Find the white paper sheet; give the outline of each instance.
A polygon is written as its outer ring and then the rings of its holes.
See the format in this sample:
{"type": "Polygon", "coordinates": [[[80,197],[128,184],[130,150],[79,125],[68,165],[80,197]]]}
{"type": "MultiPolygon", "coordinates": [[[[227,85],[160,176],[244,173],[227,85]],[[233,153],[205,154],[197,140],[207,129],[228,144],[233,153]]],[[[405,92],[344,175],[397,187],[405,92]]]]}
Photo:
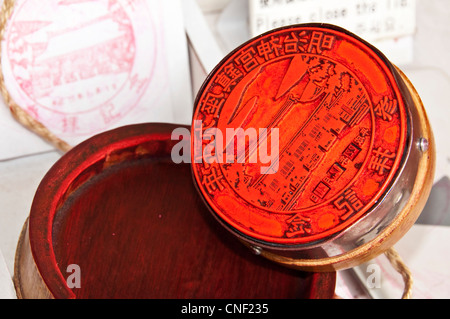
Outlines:
{"type": "MultiPolygon", "coordinates": [[[[151,0],[126,1],[122,0],[61,1],[49,0],[36,2],[31,0],[19,0],[8,25],[2,45],[2,66],[8,91],[19,105],[69,144],[74,145],[97,133],[123,125],[146,122],[167,122],[190,123],[192,111],[192,97],[187,46],[180,0],[161,1],[151,0]]],[[[11,124],[14,119],[3,110],[0,114],[0,126],[4,128],[14,126],[15,130],[3,130],[0,159],[8,158],[48,150],[49,146],[45,143],[40,143],[19,125],[11,124]]]]}
{"type": "Polygon", "coordinates": [[[256,0],[250,0],[250,28],[252,37],[268,30],[286,25],[310,22],[330,23],[340,25],[349,30],[356,33],[370,41],[403,36],[413,34],[415,26],[415,0],[396,1],[388,0],[373,1],[351,0],[336,1],[332,0],[280,0],[268,0],[264,1],[256,0]]]}
{"type": "Polygon", "coordinates": [[[17,298],[16,294],[12,280],[12,278],[8,270],[4,259],[0,249],[0,299],[15,299],[17,298]]]}
{"type": "Polygon", "coordinates": [[[250,33],[252,37],[269,30],[287,25],[313,22],[328,23],[340,26],[354,33],[378,47],[392,61],[397,64],[406,64],[413,61],[413,45],[412,36],[415,32],[416,22],[416,4],[415,0],[396,1],[388,0],[373,1],[355,0],[344,0],[340,1],[330,0],[280,0],[268,0],[264,1],[256,0],[249,0],[249,17],[250,33]]]}
{"type": "MultiPolygon", "coordinates": [[[[450,258],[447,253],[448,251],[446,244],[450,241],[450,229],[448,226],[430,225],[421,225],[415,224],[410,230],[394,247],[407,267],[409,268],[412,274],[413,283],[412,298],[417,299],[435,299],[442,298],[446,299],[450,298],[450,258]]],[[[400,299],[404,289],[404,282],[402,277],[392,266],[385,255],[381,255],[373,260],[354,268],[361,282],[366,284],[373,272],[368,270],[371,265],[376,265],[380,272],[380,286],[366,289],[373,298],[378,299],[400,299]]]]}
{"type": "Polygon", "coordinates": [[[450,177],[450,146],[449,142],[450,126],[450,110],[449,106],[450,94],[450,78],[441,70],[434,68],[417,68],[413,67],[402,69],[416,89],[424,105],[434,136],[436,152],[436,165],[434,182],[436,182],[445,176],[450,177]]]}
{"type": "Polygon", "coordinates": [[[217,42],[215,37],[202,12],[195,0],[182,0],[186,31],[192,46],[200,61],[204,69],[207,74],[213,70],[213,69],[220,61],[225,56],[217,42]]]}

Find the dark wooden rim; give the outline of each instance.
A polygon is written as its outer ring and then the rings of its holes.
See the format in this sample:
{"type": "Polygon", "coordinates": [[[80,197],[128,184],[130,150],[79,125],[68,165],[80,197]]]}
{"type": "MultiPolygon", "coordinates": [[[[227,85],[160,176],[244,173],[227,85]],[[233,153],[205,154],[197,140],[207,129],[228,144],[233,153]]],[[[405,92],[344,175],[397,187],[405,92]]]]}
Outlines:
{"type": "MultiPolygon", "coordinates": [[[[155,147],[148,147],[145,156],[149,157],[153,156],[164,157],[170,156],[172,147],[178,142],[178,135],[176,140],[171,140],[172,131],[178,127],[188,128],[188,126],[160,123],[140,124],[126,126],[97,135],[76,146],[55,163],[42,180],[37,190],[31,209],[28,226],[31,250],[37,269],[51,294],[58,299],[76,298],[75,294],[66,286],[66,281],[57,264],[52,241],[52,225],[57,210],[68,194],[75,190],[73,184],[77,183],[77,178],[84,172],[98,163],[104,162],[111,156],[119,153],[124,150],[135,149],[144,144],[157,146],[155,147]]],[[[333,298],[336,275],[333,271],[329,273],[312,273],[312,282],[313,286],[309,294],[309,298],[333,298]]],[[[130,158],[125,156],[122,160],[133,159],[133,154],[130,158]]],[[[17,278],[19,285],[21,278],[17,278]]]]}
{"type": "MultiPolygon", "coordinates": [[[[138,146],[143,143],[150,142],[162,142],[171,141],[171,131],[178,126],[171,124],[159,123],[154,125],[140,124],[126,126],[97,135],[91,138],[75,147],[58,160],[45,176],[38,187],[31,209],[29,220],[29,239],[34,260],[40,273],[44,274],[43,279],[48,288],[55,298],[75,298],[74,294],[66,285],[66,281],[57,265],[52,242],[52,231],[53,219],[62,199],[66,196],[72,182],[84,171],[94,164],[104,160],[109,155],[119,150],[138,146]]],[[[169,156],[171,147],[163,151],[169,156]]],[[[170,143],[166,143],[168,147],[170,143]]]]}

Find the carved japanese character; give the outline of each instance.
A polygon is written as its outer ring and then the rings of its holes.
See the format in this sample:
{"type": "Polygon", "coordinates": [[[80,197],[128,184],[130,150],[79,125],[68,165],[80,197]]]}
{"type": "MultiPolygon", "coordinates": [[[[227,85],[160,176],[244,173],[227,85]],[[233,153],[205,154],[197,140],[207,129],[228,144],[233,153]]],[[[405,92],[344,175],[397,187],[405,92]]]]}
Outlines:
{"type": "Polygon", "coordinates": [[[333,203],[335,207],[341,210],[340,214],[340,218],[343,220],[347,219],[356,212],[358,211],[364,206],[362,202],[357,196],[355,191],[351,189],[347,189],[341,196],[336,199],[333,203]]]}
{"type": "Polygon", "coordinates": [[[223,94],[216,94],[209,92],[208,92],[202,102],[200,110],[202,112],[206,112],[207,114],[211,114],[215,117],[218,117],[219,112],[225,101],[223,94]]]}
{"type": "Polygon", "coordinates": [[[252,46],[251,48],[250,48],[246,50],[242,50],[241,54],[237,57],[236,56],[235,62],[238,64],[243,66],[245,71],[249,72],[259,65],[259,63],[255,56],[256,53],[252,46]]]}
{"type": "Polygon", "coordinates": [[[310,223],[310,218],[303,216],[299,214],[296,214],[286,221],[289,225],[289,227],[285,234],[288,237],[292,237],[304,234],[309,234],[313,231],[312,230],[310,223]]]}
{"type": "Polygon", "coordinates": [[[211,167],[209,171],[203,171],[203,174],[202,183],[210,194],[212,194],[216,191],[219,190],[221,191],[225,188],[222,184],[224,178],[221,172],[216,169],[216,167],[211,167]]]}
{"type": "Polygon", "coordinates": [[[308,52],[311,53],[316,53],[321,54],[324,49],[330,50],[332,47],[334,43],[334,36],[330,35],[326,35],[325,36],[323,32],[314,31],[313,33],[312,31],[311,39],[308,48],[308,52]]]}
{"type": "Polygon", "coordinates": [[[386,121],[391,121],[393,118],[393,114],[395,113],[397,106],[397,100],[395,99],[391,100],[386,95],[376,106],[374,109],[374,113],[379,117],[386,121]]]}
{"type": "Polygon", "coordinates": [[[374,150],[371,158],[369,162],[368,168],[377,171],[379,175],[383,175],[385,171],[389,171],[390,170],[392,166],[388,163],[389,161],[395,159],[396,153],[391,153],[388,149],[384,150],[380,147],[377,148],[379,149],[374,150]]]}

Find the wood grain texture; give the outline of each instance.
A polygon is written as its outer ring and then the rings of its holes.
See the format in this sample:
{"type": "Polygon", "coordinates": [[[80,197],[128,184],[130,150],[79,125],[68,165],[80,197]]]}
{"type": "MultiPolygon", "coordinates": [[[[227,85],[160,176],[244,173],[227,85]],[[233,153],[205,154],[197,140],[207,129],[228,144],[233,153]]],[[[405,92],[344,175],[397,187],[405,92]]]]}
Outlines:
{"type": "Polygon", "coordinates": [[[252,253],[213,218],[198,195],[193,183],[189,164],[174,164],[170,157],[170,150],[177,141],[170,141],[170,134],[176,126],[167,124],[144,124],[125,127],[102,134],[78,146],[65,155],[48,173],[39,187],[31,210],[29,223],[17,251],[15,280],[23,298],[53,297],[58,298],[333,298],[335,285],[335,272],[323,273],[301,272],[281,266],[252,253]],[[79,265],[81,272],[81,288],[68,289],[65,280],[71,273],[66,271],[69,264],[79,265]]]}
{"type": "Polygon", "coordinates": [[[17,297],[20,299],[30,298],[37,299],[53,299],[52,295],[46,286],[42,277],[37,269],[31,252],[28,228],[28,219],[27,219],[22,229],[16,250],[15,261],[15,266],[13,279],[17,297]]]}

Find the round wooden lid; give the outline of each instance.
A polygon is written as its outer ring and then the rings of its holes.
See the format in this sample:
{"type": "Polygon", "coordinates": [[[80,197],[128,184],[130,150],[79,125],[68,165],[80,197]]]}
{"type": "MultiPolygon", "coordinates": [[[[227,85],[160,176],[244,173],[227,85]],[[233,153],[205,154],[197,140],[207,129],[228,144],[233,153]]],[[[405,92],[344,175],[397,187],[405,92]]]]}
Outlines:
{"type": "MultiPolygon", "coordinates": [[[[171,158],[171,150],[178,140],[171,140],[171,132],[179,126],[167,124],[142,124],[124,127],[95,136],[66,153],[51,169],[40,184],[33,203],[29,219],[29,240],[37,270],[51,296],[58,298],[328,298],[334,295],[335,273],[307,273],[285,268],[253,254],[218,224],[208,212],[192,182],[190,164],[175,164],[171,158]],[[74,269],[80,269],[79,287],[68,288],[74,284],[74,269]]],[[[32,296],[35,286],[32,290],[24,280],[21,284],[25,296],[32,296]]],[[[16,264],[23,276],[28,269],[16,264]]]]}

